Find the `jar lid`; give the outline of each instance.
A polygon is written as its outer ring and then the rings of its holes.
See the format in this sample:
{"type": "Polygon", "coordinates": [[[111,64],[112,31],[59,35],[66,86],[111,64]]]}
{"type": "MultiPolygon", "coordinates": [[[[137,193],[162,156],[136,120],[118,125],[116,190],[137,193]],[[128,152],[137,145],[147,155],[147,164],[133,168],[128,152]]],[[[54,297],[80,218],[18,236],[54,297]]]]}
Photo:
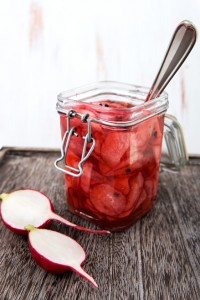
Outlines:
{"type": "Polygon", "coordinates": [[[149,91],[149,88],[136,85],[122,83],[110,81],[101,81],[96,83],[62,92],[57,96],[57,111],[68,115],[70,109],[78,113],[79,113],[79,107],[84,108],[84,112],[87,112],[92,122],[100,123],[105,125],[125,127],[134,125],[142,121],[167,110],[168,106],[168,96],[166,92],[164,92],[157,98],[147,102],[145,100],[149,91]]]}

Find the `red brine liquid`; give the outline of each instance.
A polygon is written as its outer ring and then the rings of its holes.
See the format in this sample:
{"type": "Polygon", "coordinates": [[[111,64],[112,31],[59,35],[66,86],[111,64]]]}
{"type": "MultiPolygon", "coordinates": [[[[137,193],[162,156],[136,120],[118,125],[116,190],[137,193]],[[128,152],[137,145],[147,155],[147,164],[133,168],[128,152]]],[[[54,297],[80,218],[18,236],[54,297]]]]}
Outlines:
{"type": "MultiPolygon", "coordinates": [[[[95,147],[91,155],[83,165],[83,174],[79,178],[66,175],[66,179],[67,199],[70,211],[102,227],[111,231],[121,231],[129,227],[149,211],[152,207],[156,198],[158,177],[162,142],[164,119],[164,115],[161,114],[148,118],[152,113],[147,110],[144,115],[148,119],[134,126],[118,127],[113,127],[92,122],[92,136],[96,142],[95,147]]],[[[71,108],[80,113],[89,113],[90,117],[94,118],[105,119],[111,122],[117,122],[130,121],[131,117],[131,104],[106,100],[101,102],[78,104],[71,108]]],[[[87,123],[83,123],[79,117],[70,118],[70,126],[75,127],[79,137],[72,136],[69,149],[67,154],[66,163],[76,169],[81,158],[84,140],[83,138],[87,133],[87,123]]],[[[66,130],[66,115],[60,114],[61,122],[62,136],[66,130]]]]}

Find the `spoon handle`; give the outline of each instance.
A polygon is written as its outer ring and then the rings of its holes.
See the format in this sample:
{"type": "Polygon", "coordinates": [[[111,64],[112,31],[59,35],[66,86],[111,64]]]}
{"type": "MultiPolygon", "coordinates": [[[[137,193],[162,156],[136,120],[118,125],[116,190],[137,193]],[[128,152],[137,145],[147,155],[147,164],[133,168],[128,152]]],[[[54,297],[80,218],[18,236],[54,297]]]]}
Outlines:
{"type": "Polygon", "coordinates": [[[162,93],[166,86],[173,77],[187,57],[192,49],[196,41],[196,34],[197,36],[196,30],[193,24],[189,21],[185,20],[180,23],[173,34],[172,39],[169,46],[161,66],[159,71],[157,75],[149,92],[145,101],[148,101],[157,97],[162,93]]]}

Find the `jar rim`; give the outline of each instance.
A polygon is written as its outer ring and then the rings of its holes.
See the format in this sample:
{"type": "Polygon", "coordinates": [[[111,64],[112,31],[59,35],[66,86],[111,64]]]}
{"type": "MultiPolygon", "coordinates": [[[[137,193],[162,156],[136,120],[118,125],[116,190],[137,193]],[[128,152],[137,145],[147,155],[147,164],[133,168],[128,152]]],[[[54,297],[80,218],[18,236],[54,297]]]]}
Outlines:
{"type": "Polygon", "coordinates": [[[80,103],[83,104],[88,104],[94,109],[98,109],[102,114],[102,111],[104,115],[103,119],[106,120],[109,113],[114,112],[123,111],[123,113],[128,113],[133,115],[133,118],[141,121],[143,118],[142,111],[147,110],[151,112],[148,117],[159,114],[167,110],[168,106],[168,95],[165,91],[158,97],[149,101],[145,102],[147,96],[149,91],[149,88],[138,85],[124,83],[113,81],[100,81],[88,85],[65,91],[58,94],[57,99],[57,111],[64,113],[69,110],[69,106],[74,104],[76,105],[80,103]],[[103,95],[113,95],[113,97],[121,97],[124,102],[133,100],[141,104],[128,107],[124,107],[116,108],[110,107],[100,106],[94,103],[90,103],[89,99],[102,96],[103,95]]]}

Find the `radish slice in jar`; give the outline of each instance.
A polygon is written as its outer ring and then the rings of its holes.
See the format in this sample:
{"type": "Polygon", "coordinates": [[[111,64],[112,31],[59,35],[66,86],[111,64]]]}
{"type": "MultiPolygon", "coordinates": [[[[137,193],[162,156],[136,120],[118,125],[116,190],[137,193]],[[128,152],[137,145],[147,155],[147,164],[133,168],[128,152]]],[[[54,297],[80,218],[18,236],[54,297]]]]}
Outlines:
{"type": "Polygon", "coordinates": [[[109,178],[109,176],[107,181],[110,186],[113,187],[123,194],[126,195],[129,193],[130,188],[129,184],[129,180],[130,176],[115,176],[117,177],[113,177],[109,178]]]}
{"type": "Polygon", "coordinates": [[[109,167],[114,167],[119,164],[120,161],[122,157],[129,147],[130,143],[130,137],[128,133],[126,132],[113,132],[108,134],[101,148],[101,155],[103,159],[109,167]]]}
{"type": "Polygon", "coordinates": [[[162,130],[163,124],[162,126],[161,122],[164,123],[163,119],[161,117],[159,121],[159,119],[156,119],[153,125],[153,129],[151,134],[150,145],[156,145],[161,146],[162,142],[162,136],[163,138],[162,130]]]}
{"type": "Polygon", "coordinates": [[[90,195],[90,199],[91,203],[97,211],[98,212],[102,213],[109,216],[115,216],[119,214],[124,210],[126,203],[126,199],[124,195],[120,192],[109,185],[107,184],[101,184],[94,186],[91,190],[90,195]]]}
{"type": "Polygon", "coordinates": [[[139,174],[135,176],[130,179],[130,191],[128,195],[128,202],[126,206],[126,210],[135,209],[136,206],[139,199],[141,193],[143,189],[144,179],[141,173],[137,173],[139,174]]]}

